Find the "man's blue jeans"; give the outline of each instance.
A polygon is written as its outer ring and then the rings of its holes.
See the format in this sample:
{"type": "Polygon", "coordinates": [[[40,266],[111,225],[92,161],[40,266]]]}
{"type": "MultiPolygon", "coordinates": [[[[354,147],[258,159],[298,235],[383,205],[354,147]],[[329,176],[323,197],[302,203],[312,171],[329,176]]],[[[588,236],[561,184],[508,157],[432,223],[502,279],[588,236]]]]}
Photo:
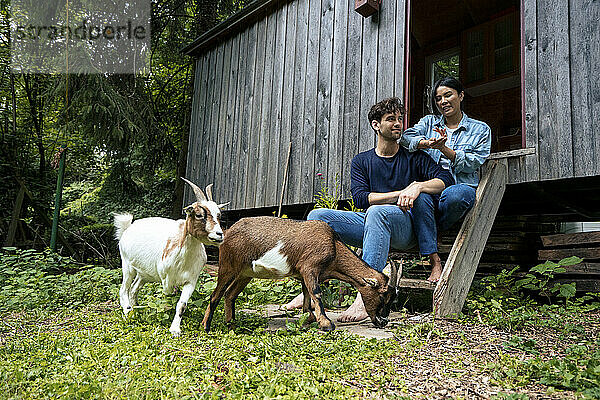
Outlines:
{"type": "Polygon", "coordinates": [[[476,193],[476,189],[466,184],[458,184],[447,187],[440,195],[439,200],[431,195],[421,193],[415,202],[411,212],[415,233],[419,246],[421,255],[427,255],[438,252],[437,241],[437,235],[438,231],[444,231],[448,229],[468,212],[472,207],[475,201],[476,193]]]}
{"type": "MultiPolygon", "coordinates": [[[[362,247],[363,251],[362,259],[373,268],[381,272],[385,266],[390,247],[399,250],[405,250],[414,246],[418,241],[422,254],[430,254],[437,251],[437,230],[435,213],[437,202],[433,196],[423,193],[415,200],[411,213],[403,211],[396,205],[372,205],[364,212],[356,212],[325,209],[317,209],[310,211],[307,220],[321,220],[325,222],[339,235],[341,240],[348,245],[356,247],[362,247]]],[[[453,185],[446,189],[440,196],[438,209],[440,229],[443,230],[448,228],[462,217],[473,205],[475,198],[475,189],[465,185],[453,185]],[[455,190],[451,188],[461,186],[455,190]]]]}
{"type": "Polygon", "coordinates": [[[368,208],[366,212],[356,212],[325,209],[314,209],[308,215],[307,220],[323,220],[339,235],[341,240],[348,245],[363,248],[363,260],[371,267],[381,272],[385,266],[390,246],[396,249],[407,249],[416,245],[416,238],[414,234],[410,214],[401,210],[397,205],[374,205],[368,208]]]}

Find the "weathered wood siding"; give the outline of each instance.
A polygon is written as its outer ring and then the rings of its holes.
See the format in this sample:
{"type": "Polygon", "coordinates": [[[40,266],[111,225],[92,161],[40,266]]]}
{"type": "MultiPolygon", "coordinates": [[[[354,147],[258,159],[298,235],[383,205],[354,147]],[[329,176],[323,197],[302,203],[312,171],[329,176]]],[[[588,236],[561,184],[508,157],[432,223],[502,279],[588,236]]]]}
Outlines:
{"type": "MultiPolygon", "coordinates": [[[[318,0],[291,0],[234,34],[198,54],[188,162],[188,176],[202,186],[215,182],[214,196],[221,201],[232,201],[232,209],[240,209],[277,205],[285,170],[288,142],[292,143],[288,183],[283,204],[310,203],[321,187],[339,187],[343,197],[349,197],[351,157],[373,146],[375,137],[366,118],[369,107],[377,100],[394,95],[403,97],[405,0],[385,0],[378,15],[366,19],[352,10],[352,1],[318,0]]],[[[508,184],[600,175],[600,18],[600,2],[596,0],[522,0],[523,94],[526,147],[536,149],[534,154],[508,159],[508,184]]]]}
{"type": "Polygon", "coordinates": [[[350,161],[357,152],[374,146],[374,136],[366,117],[369,107],[378,100],[394,95],[403,97],[404,32],[405,0],[385,0],[378,16],[364,18],[353,10],[354,2],[329,0],[294,0],[279,7],[262,18],[204,51],[198,56],[187,172],[188,178],[203,187],[214,182],[213,196],[219,201],[232,201],[230,209],[240,209],[278,205],[285,170],[288,145],[292,141],[288,185],[283,204],[310,203],[323,184],[331,188],[339,185],[343,197],[349,197],[350,176],[350,161]]]}
{"type": "Polygon", "coordinates": [[[593,0],[523,0],[524,35],[524,89],[526,146],[536,148],[536,154],[509,160],[509,182],[514,183],[600,175],[600,74],[597,66],[600,60],[600,2],[593,0]]]}

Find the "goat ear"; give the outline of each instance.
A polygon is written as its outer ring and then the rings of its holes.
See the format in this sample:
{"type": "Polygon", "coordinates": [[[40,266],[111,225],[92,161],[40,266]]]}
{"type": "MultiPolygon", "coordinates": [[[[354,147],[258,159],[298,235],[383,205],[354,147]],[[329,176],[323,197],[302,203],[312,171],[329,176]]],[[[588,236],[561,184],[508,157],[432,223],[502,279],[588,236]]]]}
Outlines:
{"type": "Polygon", "coordinates": [[[217,205],[219,209],[221,209],[229,205],[232,202],[227,202],[225,203],[219,204],[217,205]]]}
{"type": "Polygon", "coordinates": [[[194,211],[194,207],[191,205],[188,206],[183,209],[183,212],[187,215],[189,215],[193,213],[194,211]]]}
{"type": "Polygon", "coordinates": [[[366,285],[370,286],[374,288],[378,288],[380,285],[378,281],[376,279],[372,278],[362,278],[366,285]]]}
{"type": "Polygon", "coordinates": [[[212,193],[212,189],[213,185],[212,183],[208,185],[207,185],[205,189],[205,192],[207,197],[209,201],[213,201],[212,193]]]}

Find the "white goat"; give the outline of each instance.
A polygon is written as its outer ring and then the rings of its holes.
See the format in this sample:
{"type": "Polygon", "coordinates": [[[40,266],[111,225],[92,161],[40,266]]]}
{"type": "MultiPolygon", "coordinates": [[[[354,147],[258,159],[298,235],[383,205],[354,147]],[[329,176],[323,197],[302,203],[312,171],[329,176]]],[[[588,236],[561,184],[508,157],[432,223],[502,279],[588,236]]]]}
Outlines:
{"type": "Polygon", "coordinates": [[[223,240],[223,232],[220,225],[220,209],[229,203],[217,205],[212,199],[212,184],[206,187],[206,197],[199,187],[185,179],[181,178],[193,188],[197,201],[184,208],[186,219],[175,220],[155,217],[137,220],[132,224],[133,217],[129,214],[122,214],[114,216],[114,223],[122,262],[123,280],[120,292],[120,303],[126,316],[137,303],[137,293],[146,282],[161,282],[165,294],[171,294],[177,287],[181,287],[182,291],[170,329],[173,336],[179,336],[181,332],[180,327],[181,317],[194,290],[199,276],[207,260],[204,244],[219,246],[223,240]]]}

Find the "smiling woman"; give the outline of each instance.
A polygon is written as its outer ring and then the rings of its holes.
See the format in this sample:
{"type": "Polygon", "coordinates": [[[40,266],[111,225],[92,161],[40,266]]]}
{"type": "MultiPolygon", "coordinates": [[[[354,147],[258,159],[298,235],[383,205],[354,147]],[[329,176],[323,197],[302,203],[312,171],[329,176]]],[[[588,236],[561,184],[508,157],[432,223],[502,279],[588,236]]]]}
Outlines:
{"type": "MultiPolygon", "coordinates": [[[[491,134],[489,126],[483,122],[468,117],[462,110],[464,91],[462,84],[456,78],[446,77],[437,81],[432,90],[432,105],[439,115],[427,115],[414,126],[406,130],[399,142],[410,151],[425,150],[441,166],[452,173],[456,184],[445,189],[438,199],[432,197],[431,202],[437,203],[437,223],[415,223],[415,232],[418,239],[421,254],[429,256],[432,267],[432,272],[428,280],[436,282],[442,273],[436,238],[438,230],[446,230],[462,217],[474,205],[476,189],[479,181],[478,170],[490,153],[491,141],[491,134]]],[[[418,220],[424,216],[414,209],[413,218],[418,220]]]]}

